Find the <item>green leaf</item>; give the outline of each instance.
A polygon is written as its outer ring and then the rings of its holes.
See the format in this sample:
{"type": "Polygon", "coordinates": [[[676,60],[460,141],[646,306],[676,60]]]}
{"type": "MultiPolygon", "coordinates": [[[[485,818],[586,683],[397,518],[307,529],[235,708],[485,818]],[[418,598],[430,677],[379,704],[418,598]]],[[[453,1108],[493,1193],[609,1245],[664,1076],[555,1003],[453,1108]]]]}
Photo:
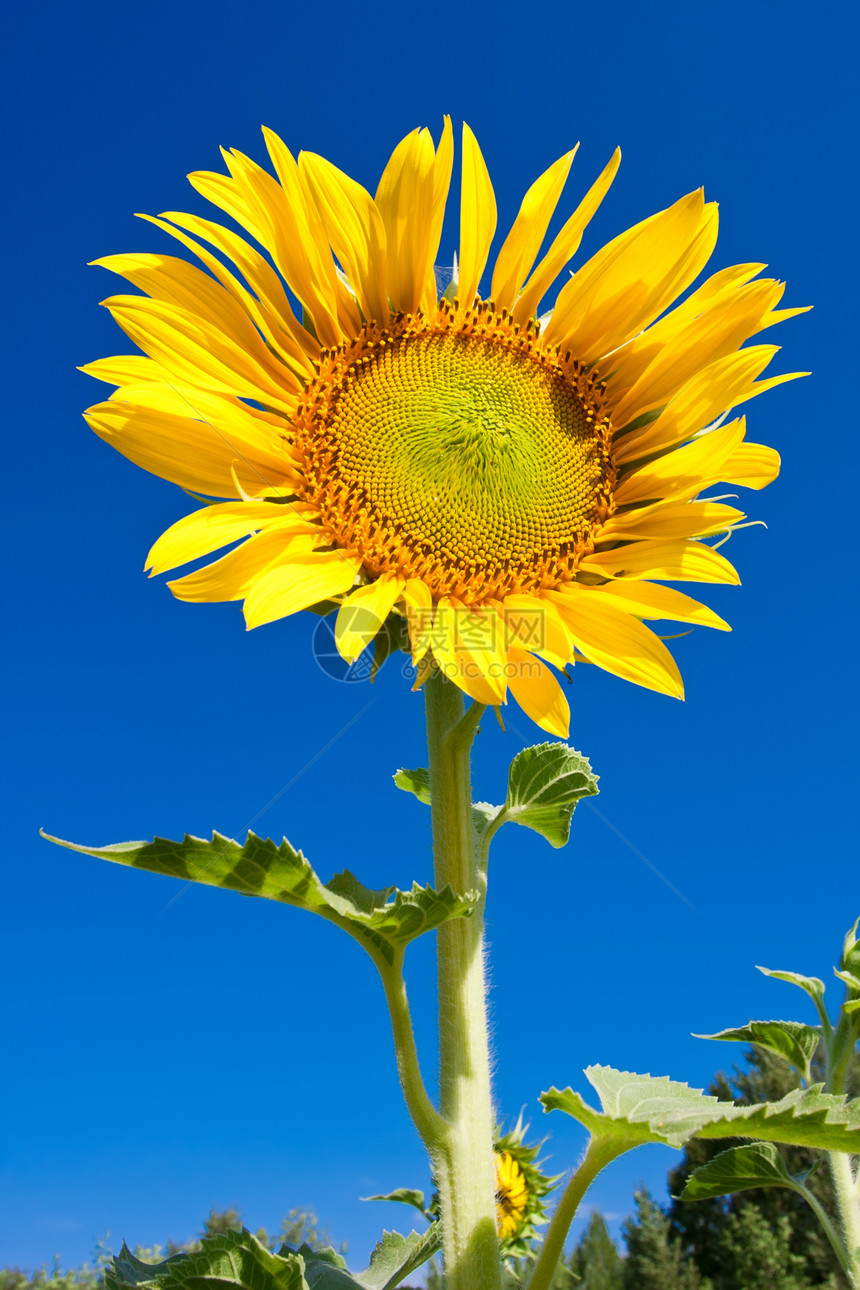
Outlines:
{"type": "Polygon", "coordinates": [[[305,1266],[303,1258],[294,1252],[273,1254],[246,1229],[239,1232],[228,1232],[204,1238],[200,1250],[176,1255],[157,1264],[146,1264],[134,1257],[124,1244],[120,1254],[105,1271],[105,1284],[109,1290],[119,1290],[123,1287],[156,1287],[160,1290],[225,1290],[228,1286],[242,1290],[309,1290],[304,1275],[305,1266]]]}
{"type": "Polygon", "coordinates": [[[145,1264],[125,1247],[105,1272],[105,1285],[110,1290],[144,1287],[148,1290],[392,1290],[436,1252],[441,1244],[438,1222],[422,1234],[413,1232],[408,1236],[386,1231],[372,1253],[369,1267],[360,1273],[349,1273],[343,1258],[332,1249],[314,1250],[303,1244],[297,1251],[285,1246],[275,1255],[247,1230],[205,1237],[199,1251],[179,1253],[157,1264],[145,1264]]]}
{"type": "Polygon", "coordinates": [[[820,1092],[823,1085],[793,1091],[778,1102],[742,1106],[730,1105],[687,1085],[662,1077],[621,1072],[605,1066],[587,1067],[585,1074],[600,1097],[601,1110],[595,1110],[571,1089],[551,1089],[540,1097],[546,1111],[561,1109],[585,1126],[591,1135],[617,1148],[617,1154],[648,1142],[662,1142],[680,1149],[693,1136],[712,1139],[751,1138],[850,1153],[860,1152],[860,1098],[853,1101],[820,1092]]]}
{"type": "Polygon", "coordinates": [[[405,791],[410,792],[422,803],[429,806],[431,802],[429,769],[424,768],[418,768],[413,770],[403,769],[398,770],[393,776],[396,786],[405,791]]]}
{"type": "Polygon", "coordinates": [[[475,894],[457,895],[447,885],[441,892],[414,884],[409,892],[390,887],[375,891],[366,887],[348,870],[337,874],[324,885],[305,857],[284,839],[279,845],[250,833],[244,845],[214,832],[211,842],[188,835],[180,842],[157,838],[152,842],[129,842],[98,848],[85,847],[43,834],[48,840],[84,854],[193,882],[230,889],[249,896],[259,896],[314,912],[344,929],[367,947],[392,962],[399,947],[451,918],[470,915],[478,898],[475,894]]]}
{"type": "Polygon", "coordinates": [[[860,919],[859,917],[845,936],[840,964],[842,969],[860,977],[860,943],[856,935],[860,919]]]}
{"type": "Polygon", "coordinates": [[[799,1023],[784,1021],[750,1021],[746,1026],[722,1031],[715,1034],[693,1036],[705,1039],[745,1042],[758,1045],[784,1058],[803,1074],[808,1076],[811,1062],[821,1039],[820,1029],[799,1023]]]}
{"type": "Polygon", "coordinates": [[[379,1194],[359,1198],[364,1201],[387,1201],[403,1203],[411,1206],[418,1210],[423,1216],[427,1217],[425,1198],[423,1191],[405,1188],[399,1188],[387,1194],[379,1194]]]}
{"type": "Polygon", "coordinates": [[[681,1195],[680,1200],[692,1201],[721,1196],[749,1189],[778,1186],[804,1192],[803,1184],[820,1162],[816,1162],[813,1168],[794,1175],[790,1173],[782,1156],[774,1144],[765,1141],[731,1148],[719,1154],[691,1174],[681,1195]]]}
{"type": "Polygon", "coordinates": [[[825,991],[825,984],[819,979],[788,971],[772,970],[757,965],[757,970],[769,977],[795,985],[803,990],[818,1004],[821,1000],[825,991]]]}
{"type": "Polygon", "coordinates": [[[472,806],[472,817],[473,825],[478,837],[482,836],[505,808],[484,802],[474,802],[472,806]]]}
{"type": "Polygon", "coordinates": [[[545,743],[522,750],[514,759],[510,767],[507,798],[500,817],[501,823],[514,822],[538,832],[556,848],[562,847],[568,841],[573,810],[582,797],[598,794],[597,777],[592,773],[589,760],[563,743],[545,743]]]}
{"type": "Polygon", "coordinates": [[[386,1232],[373,1251],[368,1269],[353,1274],[333,1265],[316,1262],[313,1254],[303,1249],[299,1252],[304,1256],[306,1264],[305,1274],[308,1290],[392,1290],[433,1255],[441,1246],[440,1226],[436,1222],[423,1234],[413,1232],[406,1236],[393,1232],[386,1232]]]}
{"type": "MultiPolygon", "coordinates": [[[[396,785],[403,790],[411,793],[422,803],[429,806],[431,802],[430,781],[429,771],[425,768],[418,768],[413,770],[402,769],[397,771],[393,777],[396,785]]],[[[472,804],[472,820],[476,833],[480,837],[503,809],[490,803],[478,802],[472,804]]]]}

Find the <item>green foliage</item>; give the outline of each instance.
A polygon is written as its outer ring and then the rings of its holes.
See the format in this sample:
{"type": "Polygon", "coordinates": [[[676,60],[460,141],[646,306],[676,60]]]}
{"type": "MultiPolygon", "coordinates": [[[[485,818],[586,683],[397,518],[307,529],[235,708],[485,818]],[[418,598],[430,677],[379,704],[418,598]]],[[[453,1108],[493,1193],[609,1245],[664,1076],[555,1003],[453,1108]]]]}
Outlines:
{"type": "Polygon", "coordinates": [[[554,1088],[540,1096],[546,1111],[561,1109],[586,1126],[592,1137],[617,1146],[617,1154],[644,1143],[659,1142],[680,1148],[694,1135],[713,1139],[747,1137],[815,1147],[825,1150],[860,1151],[860,1099],[845,1103],[845,1099],[820,1092],[821,1084],[805,1090],[794,1090],[774,1104],[738,1106],[721,1103],[717,1098],[670,1079],[617,1071],[610,1067],[592,1066],[584,1072],[598,1093],[603,1110],[597,1112],[570,1088],[562,1091],[554,1088]]]}
{"type": "Polygon", "coordinates": [[[31,1273],[15,1268],[0,1269],[0,1290],[97,1290],[102,1284],[103,1270],[110,1257],[104,1247],[98,1246],[94,1264],[85,1263],[82,1267],[63,1272],[60,1267],[59,1259],[55,1258],[51,1268],[44,1266],[31,1273]]]}
{"type": "Polygon", "coordinates": [[[623,1265],[623,1290],[705,1290],[708,1283],[704,1282],[695,1264],[687,1258],[679,1245],[669,1240],[670,1221],[645,1189],[635,1192],[636,1215],[625,1222],[622,1229],[627,1247],[627,1256],[623,1265]]]}
{"type": "Polygon", "coordinates": [[[588,1227],[573,1252],[569,1264],[570,1272],[578,1290],[623,1290],[624,1272],[622,1260],[617,1247],[610,1236],[604,1218],[594,1211],[588,1227]]]}
{"type": "MultiPolygon", "coordinates": [[[[701,1271],[712,1279],[715,1290],[739,1290],[734,1267],[726,1242],[730,1217],[753,1205],[768,1228],[774,1229],[785,1219],[789,1251],[803,1259],[803,1272],[810,1286],[845,1286],[833,1251],[808,1204],[794,1191],[774,1186],[690,1202],[680,1198],[691,1172],[710,1164],[723,1153],[724,1145],[694,1137],[686,1145],[682,1163],[669,1173],[669,1190],[675,1198],[669,1211],[674,1237],[691,1253],[701,1271]]],[[[746,1054],[748,1065],[745,1069],[735,1067],[731,1080],[720,1073],[708,1090],[719,1099],[751,1105],[778,1101],[800,1085],[800,1075],[782,1058],[765,1048],[753,1048],[746,1054]]],[[[836,1212],[829,1170],[820,1167],[823,1158],[820,1152],[801,1146],[783,1146],[778,1149],[786,1171],[792,1177],[805,1177],[805,1185],[829,1215],[836,1212]]],[[[860,1096],[860,1061],[855,1057],[848,1084],[849,1096],[860,1096]]],[[[822,1072],[821,1052],[812,1061],[812,1075],[818,1080],[822,1072]]]]}
{"type": "Polygon", "coordinates": [[[781,1214],[775,1226],[771,1226],[755,1206],[748,1206],[729,1217],[724,1238],[725,1253],[733,1270],[734,1284],[744,1290],[807,1290],[810,1284],[804,1274],[804,1258],[792,1253],[789,1246],[790,1224],[787,1216],[781,1214]]]}
{"type": "MultiPolygon", "coordinates": [[[[598,793],[597,780],[586,757],[562,743],[543,743],[526,749],[517,754],[510,767],[506,802],[500,807],[485,803],[472,803],[472,819],[479,837],[491,827],[494,833],[504,823],[516,823],[540,833],[555,849],[564,846],[569,838],[572,815],[580,798],[598,793]]],[[[397,787],[414,794],[424,804],[430,805],[429,771],[421,768],[413,770],[400,769],[394,777],[397,787]]]]}
{"type": "Polygon", "coordinates": [[[716,1040],[737,1041],[757,1045],[785,1058],[808,1082],[812,1082],[810,1064],[821,1042],[822,1033],[820,1028],[793,1022],[777,1021],[751,1021],[744,1026],[708,1035],[699,1035],[694,1037],[716,1040]]]}
{"type": "Polygon", "coordinates": [[[386,1232],[373,1251],[368,1269],[358,1273],[349,1273],[343,1257],[331,1248],[313,1249],[305,1243],[296,1249],[286,1245],[276,1252],[247,1230],[226,1230],[205,1236],[196,1249],[177,1253],[158,1263],[144,1262],[125,1247],[104,1272],[105,1290],[238,1290],[394,1290],[410,1272],[421,1266],[439,1247],[438,1225],[421,1234],[413,1232],[408,1236],[386,1232]]]}
{"type": "Polygon", "coordinates": [[[360,1198],[365,1201],[386,1201],[406,1204],[416,1209],[426,1218],[430,1219],[432,1215],[427,1207],[423,1191],[407,1188],[399,1188],[387,1194],[377,1194],[360,1198]]]}
{"type": "MultiPolygon", "coordinates": [[[[393,777],[396,786],[404,791],[412,793],[422,804],[429,806],[431,803],[429,771],[425,768],[399,769],[393,777]]],[[[472,803],[472,821],[476,834],[480,836],[497,815],[501,808],[485,803],[472,803]]]]}
{"type": "Polygon", "coordinates": [[[564,846],[569,838],[572,815],[579,799],[598,794],[597,780],[586,757],[562,743],[545,743],[522,750],[510,765],[507,799],[501,811],[500,822],[514,822],[538,832],[556,848],[564,846]]]}
{"type": "Polygon", "coordinates": [[[686,1201],[699,1200],[762,1187],[784,1186],[804,1194],[803,1185],[814,1168],[794,1176],[790,1174],[784,1160],[777,1147],[771,1143],[757,1142],[727,1149],[717,1155],[707,1164],[693,1172],[680,1198],[686,1201]]]}
{"type": "Polygon", "coordinates": [[[380,953],[389,963],[394,961],[398,948],[449,919],[469,915],[478,899],[475,895],[456,895],[448,886],[439,892],[415,883],[408,893],[392,887],[372,891],[346,870],[324,885],[300,850],[296,852],[285,838],[280,845],[249,832],[244,846],[215,832],[210,842],[187,834],[181,842],[158,838],[149,843],[129,842],[98,848],[85,847],[43,834],[51,842],[88,855],[185,880],[237,891],[247,896],[259,896],[314,912],[346,930],[368,948],[380,953]]]}
{"type": "MultiPolygon", "coordinates": [[[[62,1273],[57,1259],[50,1270],[44,1266],[32,1273],[17,1269],[0,1269],[0,1290],[97,1290],[104,1285],[105,1272],[113,1260],[105,1239],[97,1242],[94,1262],[62,1273]]],[[[202,1242],[206,1237],[242,1232],[241,1215],[238,1210],[229,1207],[223,1211],[212,1209],[204,1221],[200,1237],[179,1243],[171,1239],[152,1247],[137,1246],[132,1257],[146,1265],[156,1264],[177,1254],[196,1252],[202,1249],[202,1242]]],[[[314,1252],[332,1246],[328,1232],[321,1227],[313,1211],[296,1208],[289,1211],[276,1234],[268,1234],[264,1228],[258,1229],[255,1240],[272,1252],[284,1244],[295,1246],[305,1245],[314,1252]]],[[[343,1255],[346,1247],[342,1245],[339,1252],[343,1255]]]]}

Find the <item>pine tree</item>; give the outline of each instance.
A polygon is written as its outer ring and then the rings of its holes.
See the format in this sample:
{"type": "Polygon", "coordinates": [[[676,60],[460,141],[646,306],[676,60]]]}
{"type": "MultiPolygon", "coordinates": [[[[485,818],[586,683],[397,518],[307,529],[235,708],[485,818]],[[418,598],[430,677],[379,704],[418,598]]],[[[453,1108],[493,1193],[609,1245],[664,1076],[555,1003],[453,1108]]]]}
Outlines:
{"type": "Polygon", "coordinates": [[[670,1241],[670,1219],[652,1198],[647,1189],[635,1192],[636,1216],[625,1221],[622,1229],[627,1247],[627,1257],[623,1265],[623,1290],[710,1290],[710,1283],[703,1281],[695,1265],[686,1259],[678,1243],[670,1241]]]}
{"type": "Polygon", "coordinates": [[[595,1211],[592,1215],[589,1225],[572,1254],[569,1265],[576,1282],[577,1290],[623,1290],[624,1283],[621,1256],[609,1233],[603,1216],[595,1211]]]}
{"type": "Polygon", "coordinates": [[[802,1256],[792,1253],[789,1247],[791,1231],[790,1221],[786,1215],[780,1215],[775,1227],[771,1226],[754,1204],[748,1204],[729,1216],[723,1240],[726,1255],[733,1268],[733,1285],[748,1290],[809,1290],[810,1283],[803,1274],[804,1260],[802,1256]]]}

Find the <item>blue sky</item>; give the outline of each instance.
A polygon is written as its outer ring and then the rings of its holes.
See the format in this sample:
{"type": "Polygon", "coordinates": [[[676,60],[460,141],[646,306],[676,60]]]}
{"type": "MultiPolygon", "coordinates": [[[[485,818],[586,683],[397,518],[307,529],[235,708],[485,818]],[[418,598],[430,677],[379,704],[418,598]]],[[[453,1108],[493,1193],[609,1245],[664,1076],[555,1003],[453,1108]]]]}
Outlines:
{"type": "MultiPolygon", "coordinates": [[[[860,910],[855,824],[847,803],[856,783],[855,584],[850,389],[857,349],[849,6],[769,2],[502,5],[354,6],[175,4],[153,8],[84,2],[71,8],[15,10],[7,75],[5,317],[8,326],[5,458],[13,539],[6,637],[8,838],[4,864],[2,1121],[0,1128],[0,1265],[80,1262],[105,1230],[134,1244],[191,1235],[211,1205],[238,1204],[250,1225],[274,1225],[291,1206],[312,1205],[360,1266],[380,1229],[403,1224],[397,1207],[362,1205],[359,1195],[429,1182],[421,1150],[400,1102],[381,992],[356,945],[299,912],[105,865],[41,843],[37,828],[89,843],[254,828],[300,845],[324,877],[346,864],[371,886],[429,878],[429,829],[425,809],[393,788],[391,773],[424,762],[422,703],[390,665],[373,685],[335,683],[313,661],[309,615],[246,633],[238,606],[186,606],[140,572],[151,541],[190,507],[181,491],[141,472],[96,439],[79,417],[102,389],[75,366],[126,347],[99,300],[117,289],[104,271],[84,266],[99,255],[167,246],[133,211],[205,210],[183,175],[219,165],[219,143],[263,157],[261,122],[277,129],[291,148],[318,151],[373,189],[392,147],[412,127],[466,119],[478,135],[496,188],[503,236],[529,182],[579,139],[562,219],[620,143],[622,171],[584,241],[582,254],[701,183],[722,208],[715,266],[760,259],[790,284],[784,303],[816,309],[778,329],[776,370],[815,373],[749,405],[750,436],[783,452],[782,478],[745,507],[768,526],[743,530],[730,544],[744,586],[712,589],[707,600],[734,624],[732,635],[697,631],[675,644],[688,692],[683,706],[583,666],[571,686],[572,738],[602,776],[598,811],[580,807],[568,850],[556,851],[523,829],[505,829],[494,846],[489,913],[496,1092],[503,1116],[526,1108],[560,1172],[575,1163],[584,1140],[561,1116],[542,1117],[536,1095],[552,1083],[586,1089],[581,1068],[595,1061],[702,1083],[741,1054],[690,1037],[759,1016],[806,1017],[803,997],[756,974],[755,962],[828,976],[843,933],[860,910]]],[[[623,1216],[641,1179],[661,1195],[674,1153],[656,1148],[621,1160],[600,1179],[588,1201],[623,1216]]],[[[476,751],[475,795],[501,801],[509,758],[541,733],[513,708],[507,736],[487,722],[476,751]]],[[[433,1071],[433,949],[428,937],[410,952],[408,977],[426,1069],[433,1071]]],[[[445,260],[456,246],[453,220],[442,236],[445,260]]]]}

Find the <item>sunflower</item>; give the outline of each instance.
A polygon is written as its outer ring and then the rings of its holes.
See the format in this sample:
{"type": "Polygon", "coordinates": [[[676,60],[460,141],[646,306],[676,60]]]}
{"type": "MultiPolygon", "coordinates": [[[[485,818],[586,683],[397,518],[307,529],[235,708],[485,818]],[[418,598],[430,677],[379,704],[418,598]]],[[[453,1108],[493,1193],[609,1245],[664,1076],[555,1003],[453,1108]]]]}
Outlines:
{"type": "Polygon", "coordinates": [[[496,1184],[496,1212],[497,1230],[503,1255],[507,1258],[525,1257],[532,1252],[531,1243],[538,1234],[537,1228],[546,1222],[545,1199],[559,1179],[543,1174],[538,1154],[542,1144],[530,1145],[525,1142],[525,1135],[529,1126],[523,1124],[521,1114],[515,1125],[505,1134],[498,1133],[494,1145],[496,1184]]]}
{"type": "Polygon", "coordinates": [[[527,1184],[520,1166],[508,1151],[495,1153],[497,1231],[501,1240],[517,1235],[525,1215],[529,1196],[527,1184]]]}
{"type": "Polygon", "coordinates": [[[97,361],[82,369],[119,388],[85,414],[94,431],[139,465],[193,493],[205,506],[173,525],[153,546],[146,564],[153,575],[231,549],[168,584],[177,599],[204,602],[242,600],[249,629],[308,608],[337,609],[336,643],[345,660],[354,661],[390,618],[404,624],[419,680],[433,664],[480,704],[503,705],[509,693],[546,731],[567,735],[569,708],[553,672],[580,658],[647,688],[682,698],[682,679],[668,650],[643,619],[728,628],[713,611],[663,582],[737,583],[734,567],[705,538],[729,533],[746,518],[739,508],[700,494],[720,481],[760,489],[778,474],[778,454],[746,440],[743,417],[725,421],[726,411],[792,376],[759,378],[777,349],[743,342],[798,310],[778,310],[783,285],[758,276],[764,265],[746,264],[719,271],[672,308],[709,260],[717,236],[717,208],[696,191],[616,237],[567,279],[550,312],[537,317],[544,296],[573,256],[620,163],[617,151],[541,257],[540,251],[576,149],[562,157],[532,184],[496,259],[487,300],[477,295],[497,223],[491,181],[473,133],[463,126],[459,258],[440,298],[435,267],[453,162],[452,129],[447,117],[437,149],[427,130],[414,130],[393,150],[374,197],[320,155],[290,153],[275,133],[263,131],[275,176],[238,151],[223,152],[228,174],[195,172],[191,184],[249,235],[212,220],[178,212],[147,218],[193,253],[204,267],[164,254],[113,255],[95,262],[119,274],[145,294],[113,296],[103,303],[142,353],[97,361]]]}

